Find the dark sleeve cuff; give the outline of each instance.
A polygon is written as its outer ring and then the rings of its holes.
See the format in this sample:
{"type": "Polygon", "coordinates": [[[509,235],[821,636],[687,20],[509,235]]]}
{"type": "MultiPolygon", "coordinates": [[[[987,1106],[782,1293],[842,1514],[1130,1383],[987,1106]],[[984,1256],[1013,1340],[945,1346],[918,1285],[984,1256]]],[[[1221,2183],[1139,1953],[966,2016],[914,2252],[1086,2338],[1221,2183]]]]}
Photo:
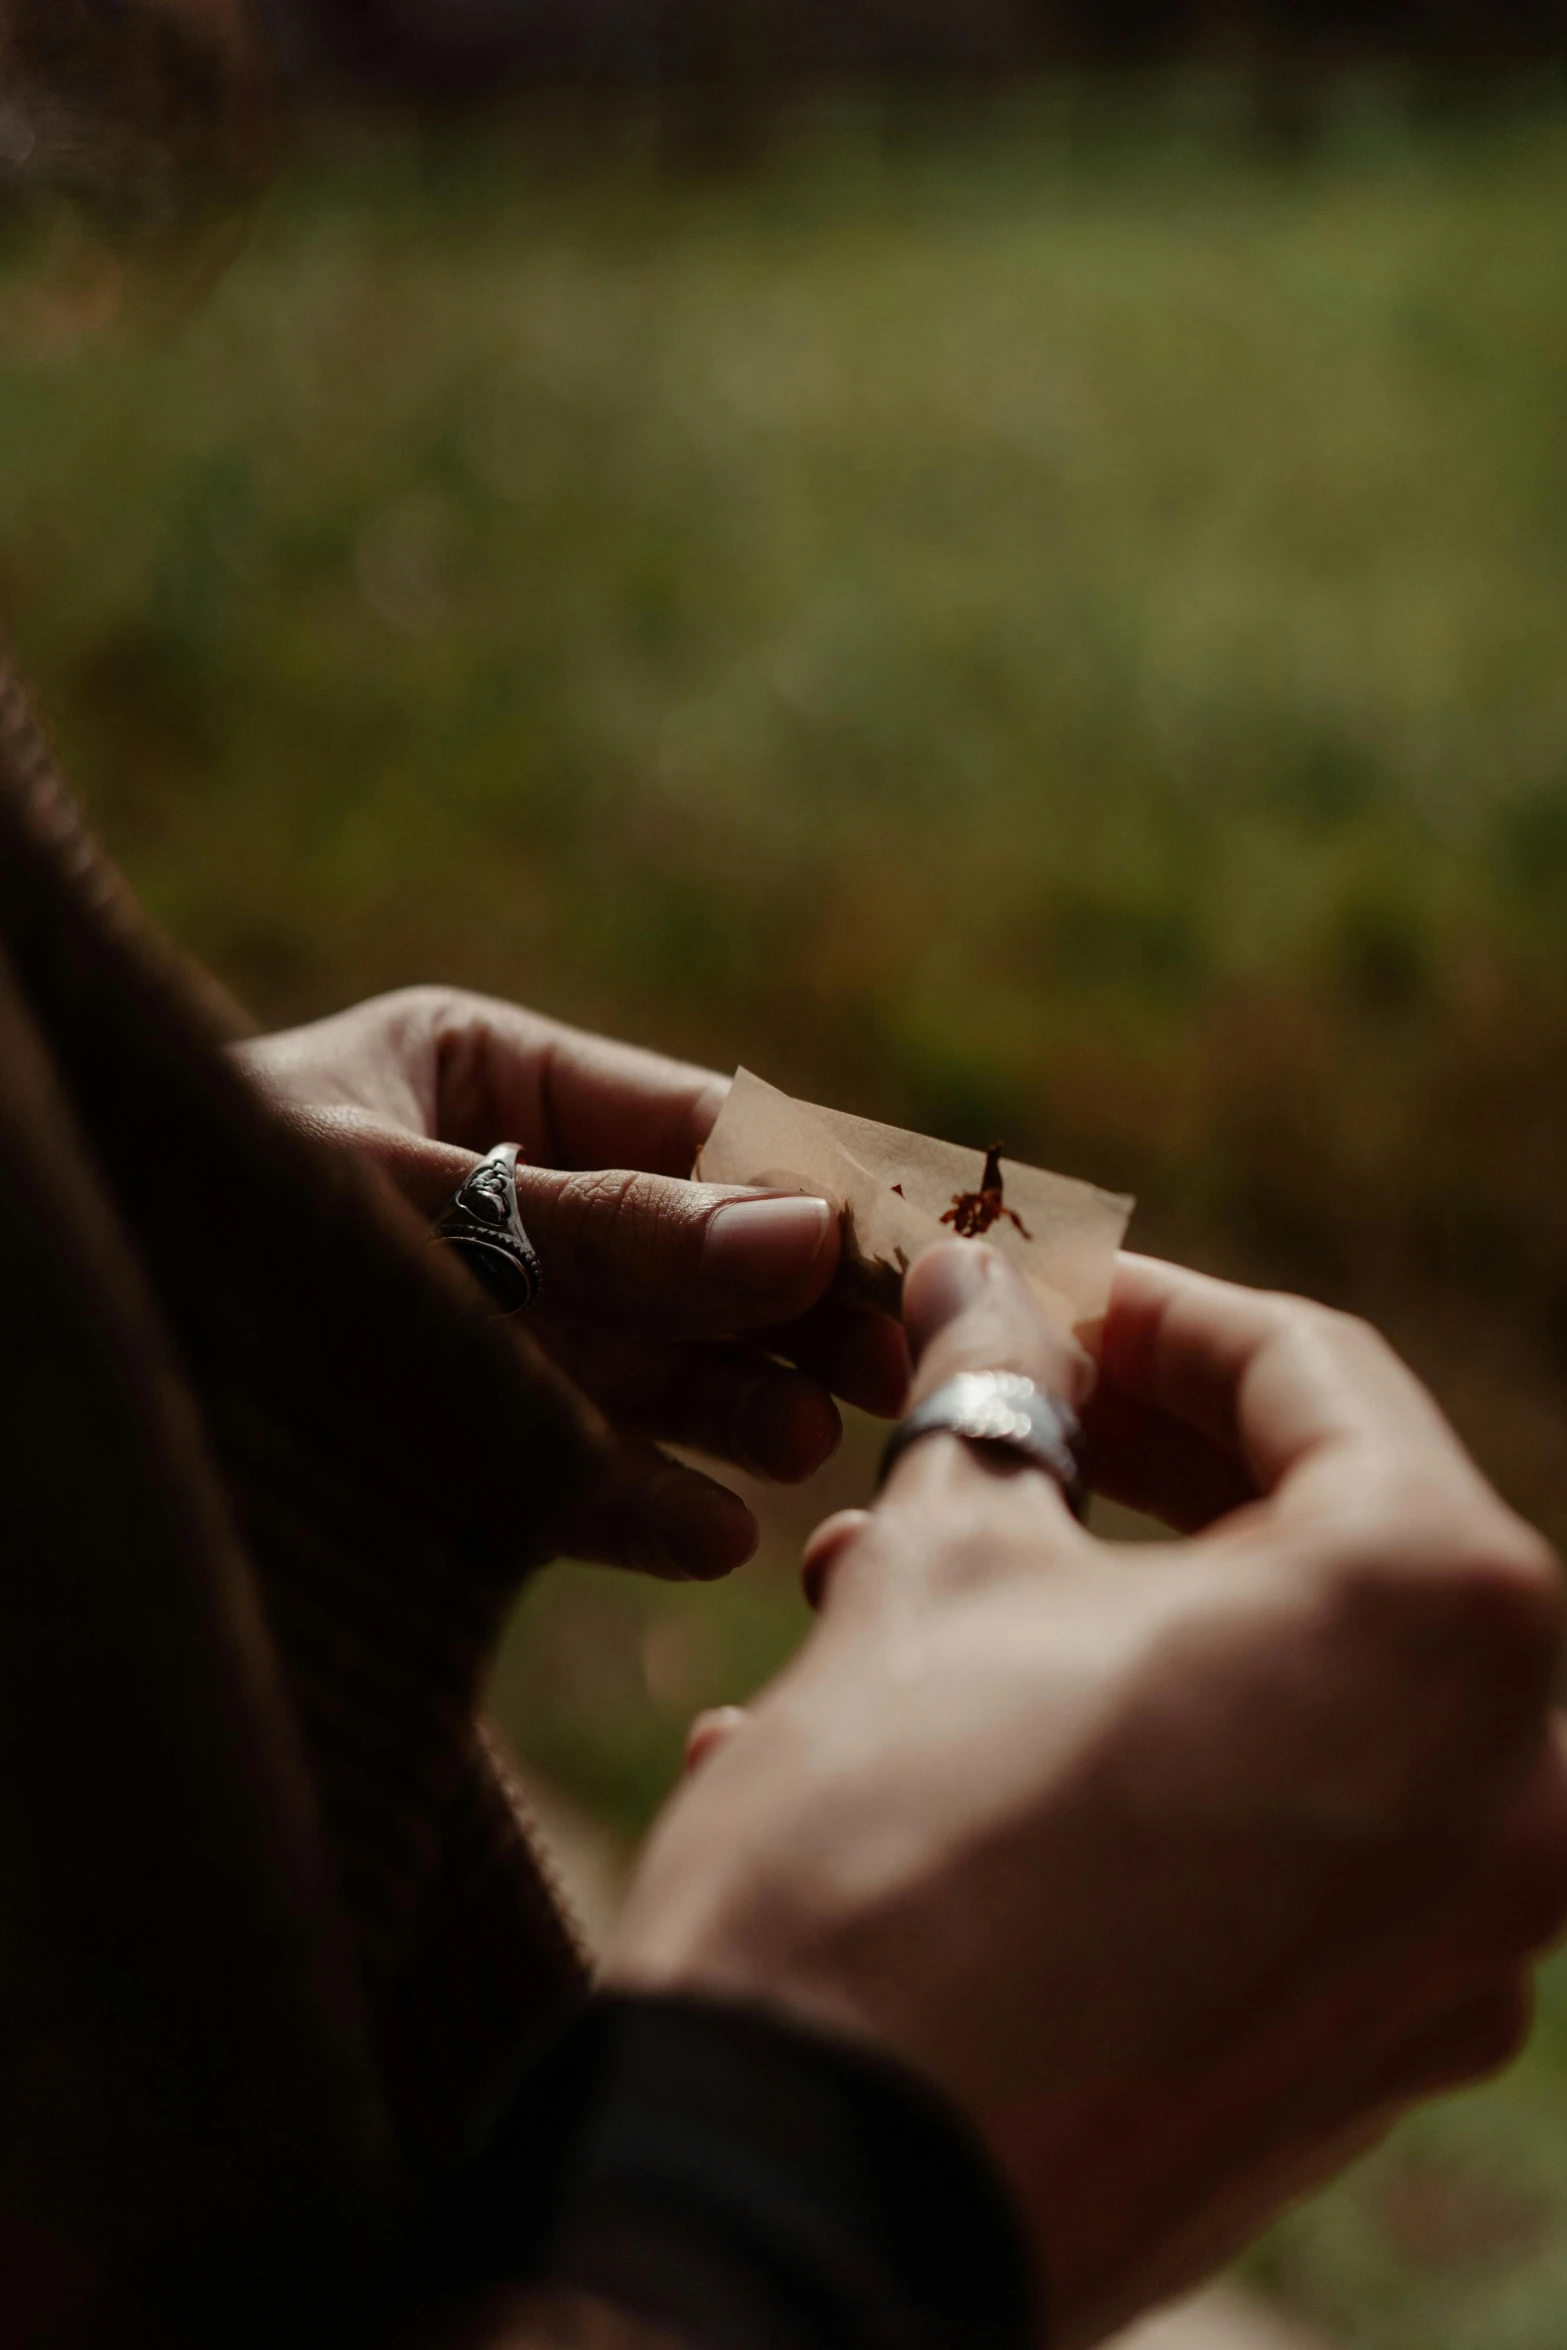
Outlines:
{"type": "Polygon", "coordinates": [[[686,1997],[599,1997],[587,2002],[519,2086],[478,2159],[455,2187],[440,2229],[439,2267],[450,2285],[516,2279],[600,2296],[678,2333],[732,2350],[1035,2350],[1043,2335],[1032,2265],[1019,2225],[974,2134],[944,2099],[895,2062],[749,2007],[686,1997]]]}

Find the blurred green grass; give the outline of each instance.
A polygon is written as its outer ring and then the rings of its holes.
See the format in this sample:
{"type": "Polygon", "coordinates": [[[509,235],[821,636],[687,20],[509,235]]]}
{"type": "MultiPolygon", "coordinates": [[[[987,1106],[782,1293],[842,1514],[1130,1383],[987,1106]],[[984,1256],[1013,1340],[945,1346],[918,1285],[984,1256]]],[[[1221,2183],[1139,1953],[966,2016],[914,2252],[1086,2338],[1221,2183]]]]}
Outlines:
{"type": "MultiPolygon", "coordinates": [[[[1286,162],[1252,144],[1215,84],[1113,108],[1069,97],[962,121],[825,110],[734,183],[671,176],[645,124],[535,118],[441,134],[337,122],[309,137],[231,271],[199,307],[152,332],[110,255],[67,243],[0,278],[0,599],[109,839],[157,910],[268,1019],[291,1019],[412,978],[460,980],[862,1108],[1140,1190],[1143,1242],[1362,1305],[1390,1324],[1515,1499],[1567,1538],[1567,239],[1567,116],[1535,101],[1461,128],[1414,125],[1389,93],[1344,103],[1317,147],[1286,162]]],[[[1552,1973],[1537,2047],[1501,2086],[1442,2107],[1271,2240],[1258,2263],[1273,2285],[1369,2350],[1546,2350],[1567,2330],[1567,1978],[1552,1973]]],[[[497,1674],[497,1704],[526,1755],[630,1838],[671,1778],[689,1712],[761,1681],[803,1628],[790,1562],[814,1509],[865,1490],[871,1435],[856,1428],[825,1489],[771,1511],[762,1561],[721,1592],[670,1592],[563,1568],[525,1602],[497,1674]]]]}

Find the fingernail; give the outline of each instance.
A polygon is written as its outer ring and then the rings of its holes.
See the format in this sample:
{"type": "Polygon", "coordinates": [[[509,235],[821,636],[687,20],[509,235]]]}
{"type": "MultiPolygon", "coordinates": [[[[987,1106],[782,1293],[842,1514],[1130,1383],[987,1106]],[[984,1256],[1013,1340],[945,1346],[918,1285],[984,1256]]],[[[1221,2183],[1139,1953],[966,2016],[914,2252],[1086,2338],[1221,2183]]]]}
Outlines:
{"type": "Polygon", "coordinates": [[[702,1258],[702,1280],[711,1289],[760,1295],[795,1288],[806,1279],[826,1244],[831,1220],[827,1203],[815,1197],[785,1197],[732,1203],[717,1210],[709,1223],[702,1258]]]}
{"type": "Polygon", "coordinates": [[[698,1715],[690,1725],[685,1742],[684,1765],[687,1771],[693,1771],[746,1723],[747,1716],[743,1708],[730,1705],[706,1710],[698,1715]]]}
{"type": "Polygon", "coordinates": [[[711,1580],[720,1578],[746,1562],[754,1553],[759,1539],[757,1520],[741,1499],[726,1488],[687,1479],[661,1498],[658,1514],[658,1546],[664,1571],[680,1579],[711,1580]]]}
{"type": "Polygon", "coordinates": [[[783,1483],[803,1482],[835,1453],[842,1439],[842,1420],[830,1396],[813,1380],[797,1374],[781,1388],[776,1378],[769,1381],[740,1419],[746,1465],[756,1473],[783,1483]]]}
{"type": "Polygon", "coordinates": [[[921,1260],[920,1319],[928,1326],[940,1326],[973,1308],[989,1291],[1001,1262],[990,1247],[969,1240],[942,1243],[921,1260]]]}

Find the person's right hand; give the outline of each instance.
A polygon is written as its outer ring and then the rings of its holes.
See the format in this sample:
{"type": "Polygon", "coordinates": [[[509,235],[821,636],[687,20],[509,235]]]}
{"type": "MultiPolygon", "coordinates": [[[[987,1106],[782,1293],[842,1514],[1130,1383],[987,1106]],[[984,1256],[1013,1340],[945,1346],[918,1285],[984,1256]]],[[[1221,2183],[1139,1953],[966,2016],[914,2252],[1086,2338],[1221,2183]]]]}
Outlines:
{"type": "MultiPolygon", "coordinates": [[[[1195,1533],[1181,1544],[1111,1546],[1079,1528],[1042,1472],[990,1466],[957,1438],[929,1437],[906,1453],[875,1509],[829,1523],[812,1549],[823,1619],[800,1658],[700,1763],[655,1830],[610,1957],[611,1982],[748,1998],[883,2045],[944,2086],[981,2129],[1027,2221],[1048,2279],[1053,2344],[1086,2345],[1230,2255],[1287,2199],[1376,2136],[1407,2101],[1492,2068],[1517,2046],[1528,2012],[1528,1961],[1567,1915],[1567,1767],[1550,1705],[1563,1613],[1553,1554],[1488,1488],[1424,1391],[1372,1330],[1324,1309],[1125,1259],[1107,1326],[1095,1474],[1195,1533]]],[[[920,1394],[964,1368],[1014,1368],[1071,1394],[1084,1372],[1000,1257],[959,1243],[925,1257],[907,1283],[920,1394]]]]}

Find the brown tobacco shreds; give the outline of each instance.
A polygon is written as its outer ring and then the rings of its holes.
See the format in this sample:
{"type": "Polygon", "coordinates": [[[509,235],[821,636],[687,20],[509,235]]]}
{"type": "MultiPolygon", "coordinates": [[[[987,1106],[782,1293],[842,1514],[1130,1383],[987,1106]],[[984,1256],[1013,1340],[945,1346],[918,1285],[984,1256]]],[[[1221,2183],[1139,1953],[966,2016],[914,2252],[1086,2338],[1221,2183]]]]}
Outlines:
{"type": "Polygon", "coordinates": [[[975,1191],[956,1194],[940,1221],[953,1226],[958,1237],[982,1238],[1003,1216],[1010,1221],[1025,1240],[1031,1240],[1032,1236],[1014,1211],[1005,1205],[1000,1161],[1003,1145],[995,1144],[987,1152],[980,1187],[975,1191]]]}
{"type": "Polygon", "coordinates": [[[906,1197],[901,1183],[894,1183],[890,1188],[899,1197],[906,1197]]]}

